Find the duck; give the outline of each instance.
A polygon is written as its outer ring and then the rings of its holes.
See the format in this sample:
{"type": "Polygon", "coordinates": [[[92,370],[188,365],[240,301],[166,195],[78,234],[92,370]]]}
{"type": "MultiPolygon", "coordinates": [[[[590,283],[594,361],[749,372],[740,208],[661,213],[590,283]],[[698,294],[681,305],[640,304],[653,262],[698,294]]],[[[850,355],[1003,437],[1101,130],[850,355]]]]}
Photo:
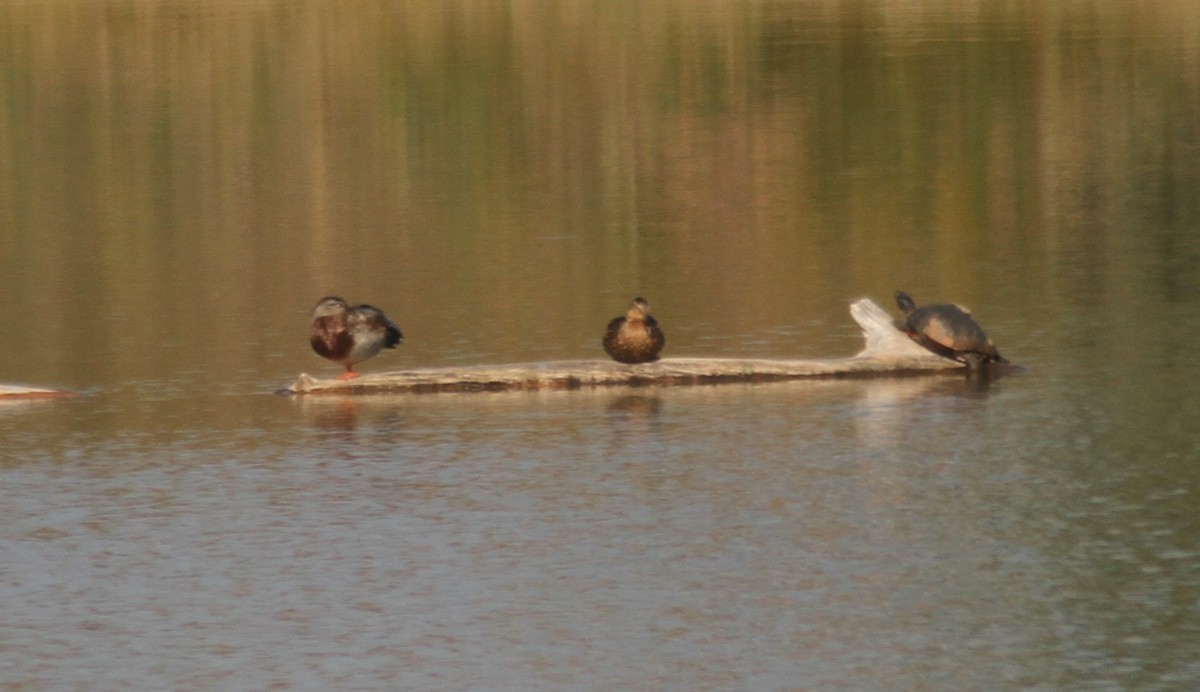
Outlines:
{"type": "Polygon", "coordinates": [[[646,363],[656,361],[665,344],[665,336],[654,317],[650,313],[650,307],[646,300],[641,297],[635,297],[624,314],[610,321],[602,341],[605,352],[617,362],[628,364],[646,363]]]}
{"type": "Polygon", "coordinates": [[[312,312],[312,318],[310,342],[312,349],[320,356],[343,365],[347,370],[336,379],[348,380],[358,376],[353,366],[375,356],[384,348],[393,349],[402,342],[403,336],[398,326],[379,309],[367,304],[350,306],[341,297],[327,296],[318,301],[312,312]]]}

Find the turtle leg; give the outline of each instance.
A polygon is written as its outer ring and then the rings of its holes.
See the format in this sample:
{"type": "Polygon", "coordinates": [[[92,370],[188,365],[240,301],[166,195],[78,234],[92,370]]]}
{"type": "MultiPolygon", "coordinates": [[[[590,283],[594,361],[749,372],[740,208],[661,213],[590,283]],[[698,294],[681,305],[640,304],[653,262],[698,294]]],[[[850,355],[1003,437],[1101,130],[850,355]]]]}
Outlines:
{"type": "Polygon", "coordinates": [[[984,355],[976,352],[967,352],[961,354],[961,358],[966,365],[969,371],[976,372],[980,370],[986,359],[984,355]]]}

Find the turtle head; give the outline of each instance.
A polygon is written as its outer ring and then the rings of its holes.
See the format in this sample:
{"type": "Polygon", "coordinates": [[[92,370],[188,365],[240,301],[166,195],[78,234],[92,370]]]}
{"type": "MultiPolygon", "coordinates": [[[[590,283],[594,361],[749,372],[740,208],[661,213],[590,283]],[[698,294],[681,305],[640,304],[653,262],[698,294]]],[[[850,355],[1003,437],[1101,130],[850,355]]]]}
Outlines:
{"type": "Polygon", "coordinates": [[[895,292],[895,298],[897,305],[901,311],[907,314],[913,311],[916,307],[914,300],[906,293],[899,290],[895,292]]]}

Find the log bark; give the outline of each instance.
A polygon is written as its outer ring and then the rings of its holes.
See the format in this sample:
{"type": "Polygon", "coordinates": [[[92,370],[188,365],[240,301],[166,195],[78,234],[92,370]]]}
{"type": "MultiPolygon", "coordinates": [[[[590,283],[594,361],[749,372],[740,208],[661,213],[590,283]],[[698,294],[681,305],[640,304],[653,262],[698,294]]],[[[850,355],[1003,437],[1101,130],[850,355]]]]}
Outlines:
{"type": "Polygon", "coordinates": [[[318,379],[303,373],[284,394],[370,394],[558,389],[616,386],[683,385],[762,382],[818,378],[888,376],[963,369],[963,364],[934,355],[915,343],[896,327],[891,314],[869,299],[864,298],[850,304],[851,315],[863,331],[866,347],[853,357],[812,359],[664,358],[651,364],[625,365],[608,360],[580,360],[418,369],[362,375],[352,380],[318,379]]]}

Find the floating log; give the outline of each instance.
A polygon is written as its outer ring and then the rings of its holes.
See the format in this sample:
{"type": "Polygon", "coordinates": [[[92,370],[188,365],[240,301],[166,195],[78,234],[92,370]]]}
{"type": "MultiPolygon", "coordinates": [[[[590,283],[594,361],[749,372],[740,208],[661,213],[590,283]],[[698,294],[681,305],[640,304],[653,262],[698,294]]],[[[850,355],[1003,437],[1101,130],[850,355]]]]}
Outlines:
{"type": "Polygon", "coordinates": [[[934,355],[915,343],[896,327],[892,315],[869,299],[863,297],[850,305],[850,313],[862,329],[866,344],[865,349],[853,357],[817,359],[664,358],[649,364],[625,365],[608,360],[580,360],[494,365],[430,368],[362,375],[352,380],[318,379],[303,373],[284,394],[367,394],[564,389],[587,387],[747,383],[819,378],[888,376],[964,369],[963,364],[934,355]]]}
{"type": "Polygon", "coordinates": [[[65,398],[76,396],[71,392],[14,384],[0,384],[0,401],[5,402],[14,401],[65,398]]]}

